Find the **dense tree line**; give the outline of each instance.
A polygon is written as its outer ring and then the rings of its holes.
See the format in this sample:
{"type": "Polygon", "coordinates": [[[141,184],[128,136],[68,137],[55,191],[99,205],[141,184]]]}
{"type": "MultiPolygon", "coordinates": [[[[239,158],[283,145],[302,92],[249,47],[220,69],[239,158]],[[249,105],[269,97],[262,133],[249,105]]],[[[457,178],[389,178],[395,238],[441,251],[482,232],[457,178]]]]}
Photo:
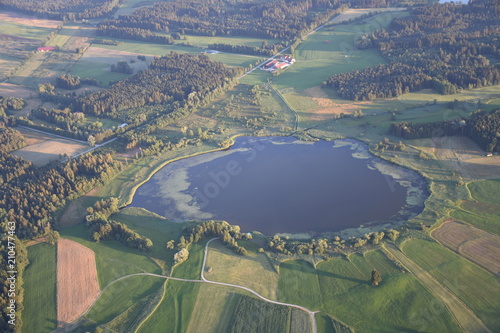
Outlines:
{"type": "MultiPolygon", "coordinates": [[[[227,68],[221,63],[212,61],[205,55],[198,55],[178,54],[173,52],[167,56],[155,58],[146,70],[140,72],[127,79],[117,82],[109,88],[78,99],[74,104],[74,111],[83,112],[89,114],[100,115],[129,122],[132,116],[137,125],[147,121],[149,114],[144,109],[136,114],[130,108],[138,108],[149,105],[162,104],[162,109],[169,112],[183,106],[196,107],[205,103],[231,86],[235,81],[234,77],[239,71],[227,68]]],[[[159,117],[158,112],[154,116],[159,117]]]]}
{"type": "MultiPolygon", "coordinates": [[[[246,249],[238,244],[236,240],[243,239],[251,239],[251,234],[241,233],[239,226],[230,224],[224,221],[208,221],[197,225],[184,231],[184,233],[177,242],[177,249],[180,250],[187,248],[192,243],[198,242],[209,237],[219,237],[225,245],[236,253],[242,255],[247,254],[246,249]]],[[[170,240],[168,247],[172,249],[174,248],[174,242],[170,240]]]]}
{"type": "Polygon", "coordinates": [[[329,248],[328,239],[317,239],[319,240],[312,239],[310,242],[294,241],[278,236],[273,236],[268,242],[267,246],[269,250],[280,253],[288,255],[296,254],[321,255],[329,248]]]}
{"type": "Polygon", "coordinates": [[[18,169],[9,171],[3,170],[2,174],[12,175],[14,171],[18,175],[15,181],[0,184],[0,218],[16,222],[18,238],[25,239],[33,238],[46,232],[54,222],[53,213],[67,202],[65,200],[74,198],[89,190],[101,182],[110,179],[117,171],[121,170],[121,163],[114,160],[110,154],[87,154],[71,160],[64,164],[58,164],[44,168],[33,168],[30,162],[18,164],[18,169]]]}
{"type": "Polygon", "coordinates": [[[111,12],[120,2],[120,0],[44,0],[43,2],[35,0],[0,0],[0,8],[7,10],[15,10],[31,14],[43,14],[52,19],[64,20],[85,19],[101,17],[111,12]]]}
{"type": "Polygon", "coordinates": [[[474,141],[483,149],[489,152],[500,152],[500,144],[499,140],[500,126],[500,108],[490,113],[484,112],[475,113],[472,117],[465,119],[415,124],[410,122],[401,122],[391,124],[389,132],[393,135],[407,139],[411,139],[435,137],[455,135],[465,135],[474,141]]]}
{"type": "Polygon", "coordinates": [[[18,131],[14,129],[9,127],[3,128],[0,125],[0,151],[7,153],[22,148],[26,145],[26,141],[23,135],[18,131]]]}
{"type": "Polygon", "coordinates": [[[354,100],[371,100],[376,98],[395,97],[407,92],[415,91],[424,88],[431,88],[443,94],[452,94],[462,89],[471,89],[500,83],[500,68],[491,64],[489,58],[498,58],[500,54],[500,26],[494,0],[476,0],[464,5],[457,5],[453,3],[436,4],[414,8],[410,16],[393,20],[388,31],[383,29],[361,37],[357,42],[357,48],[377,47],[389,64],[376,66],[359,71],[334,75],[327,80],[326,84],[337,90],[342,97],[354,100]]]}
{"type": "Polygon", "coordinates": [[[255,46],[236,45],[220,43],[208,44],[208,48],[211,49],[220,51],[224,52],[235,53],[255,55],[262,56],[271,56],[275,54],[279,51],[277,47],[269,48],[271,49],[257,47],[255,46]]]}
{"type": "Polygon", "coordinates": [[[58,76],[56,79],[55,86],[58,88],[66,89],[70,90],[77,89],[81,87],[81,85],[91,85],[98,86],[98,82],[95,79],[91,78],[81,78],[78,76],[74,76],[70,74],[65,74],[58,76]]]}
{"type": "Polygon", "coordinates": [[[174,43],[174,39],[170,36],[163,36],[156,34],[149,30],[141,28],[131,27],[118,27],[113,25],[109,25],[101,24],[97,31],[97,36],[102,36],[118,38],[125,39],[129,39],[169,45],[174,43]]]}
{"type": "Polygon", "coordinates": [[[0,95],[0,117],[5,115],[5,111],[12,110],[20,110],[24,108],[26,104],[26,102],[23,98],[9,97],[1,97],[0,95]]]}
{"type": "Polygon", "coordinates": [[[235,2],[227,0],[220,1],[216,4],[208,0],[159,2],[150,7],[144,7],[135,11],[133,15],[121,16],[116,19],[103,21],[98,28],[103,31],[109,27],[136,28],[163,32],[176,31],[182,34],[189,34],[205,36],[247,36],[263,38],[291,40],[302,37],[319,25],[326,22],[336,13],[347,8],[349,2],[338,0],[294,0],[290,1],[278,0],[267,2],[235,2]]]}
{"type": "Polygon", "coordinates": [[[89,231],[92,239],[97,242],[101,240],[116,240],[128,247],[137,249],[143,252],[151,250],[153,244],[151,240],[145,237],[140,235],[123,224],[119,222],[110,219],[111,215],[119,211],[118,202],[118,198],[110,198],[108,199],[104,199],[95,203],[94,206],[87,209],[86,224],[90,227],[89,231]]]}

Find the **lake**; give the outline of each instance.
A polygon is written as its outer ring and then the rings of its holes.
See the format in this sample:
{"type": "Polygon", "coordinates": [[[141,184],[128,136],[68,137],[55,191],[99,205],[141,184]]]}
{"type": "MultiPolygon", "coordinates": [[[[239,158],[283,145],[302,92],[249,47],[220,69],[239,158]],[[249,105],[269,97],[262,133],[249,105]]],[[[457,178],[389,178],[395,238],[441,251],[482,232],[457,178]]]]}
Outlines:
{"type": "Polygon", "coordinates": [[[390,164],[370,154],[364,144],[350,139],[330,141],[307,142],[291,137],[238,137],[231,149],[203,154],[170,163],[157,172],[150,180],[138,189],[131,205],[144,208],[176,221],[216,219],[239,225],[243,231],[259,231],[267,235],[282,233],[288,234],[337,232],[345,229],[399,223],[421,212],[424,200],[427,196],[425,181],[416,173],[390,164]]]}

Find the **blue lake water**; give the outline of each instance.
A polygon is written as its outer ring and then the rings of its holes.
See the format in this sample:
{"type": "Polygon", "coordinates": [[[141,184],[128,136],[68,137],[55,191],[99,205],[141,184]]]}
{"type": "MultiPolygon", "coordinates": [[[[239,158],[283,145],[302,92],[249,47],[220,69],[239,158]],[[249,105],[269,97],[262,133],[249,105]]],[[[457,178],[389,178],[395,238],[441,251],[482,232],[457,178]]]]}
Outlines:
{"type": "Polygon", "coordinates": [[[389,164],[369,154],[365,145],[355,140],[344,140],[307,142],[288,137],[239,137],[229,150],[204,154],[170,163],[153,176],[151,180],[139,188],[131,206],[142,207],[174,220],[205,220],[210,219],[225,220],[232,224],[240,225],[243,231],[259,231],[267,235],[278,233],[316,233],[334,232],[363,225],[371,226],[402,221],[421,212],[426,196],[425,181],[416,173],[389,164]]]}

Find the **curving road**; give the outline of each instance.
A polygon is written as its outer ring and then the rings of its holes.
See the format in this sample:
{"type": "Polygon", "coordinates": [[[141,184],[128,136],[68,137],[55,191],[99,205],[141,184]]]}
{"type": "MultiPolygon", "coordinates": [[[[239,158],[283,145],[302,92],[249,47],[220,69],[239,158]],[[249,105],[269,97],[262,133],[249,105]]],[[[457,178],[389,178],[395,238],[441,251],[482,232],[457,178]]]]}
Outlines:
{"type": "Polygon", "coordinates": [[[280,302],[271,300],[261,295],[252,289],[238,285],[226,283],[207,280],[204,276],[205,269],[208,252],[208,247],[210,243],[219,238],[213,238],[207,242],[204,252],[204,257],[201,272],[201,280],[187,279],[173,277],[164,275],[145,272],[143,273],[136,273],[123,276],[112,281],[102,290],[98,296],[85,312],[77,319],[73,322],[52,332],[65,332],[64,328],[79,322],[90,310],[100,298],[102,295],[109,287],[117,282],[130,277],[137,276],[150,276],[183,282],[202,283],[206,283],[241,289],[249,292],[261,299],[267,302],[274,304],[292,307],[308,313],[310,315],[312,323],[313,333],[317,333],[317,327],[315,318],[315,314],[320,311],[312,311],[304,307],[298,305],[280,302]]]}

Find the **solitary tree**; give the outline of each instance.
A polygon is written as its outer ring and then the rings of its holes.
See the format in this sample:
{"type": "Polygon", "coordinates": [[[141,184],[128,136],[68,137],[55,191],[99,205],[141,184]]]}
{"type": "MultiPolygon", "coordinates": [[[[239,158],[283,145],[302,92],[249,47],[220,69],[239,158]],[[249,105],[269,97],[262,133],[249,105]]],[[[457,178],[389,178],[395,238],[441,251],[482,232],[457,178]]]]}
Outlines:
{"type": "Polygon", "coordinates": [[[87,141],[88,141],[89,146],[94,147],[96,142],[96,140],[94,136],[92,135],[89,136],[87,141]]]}
{"type": "Polygon", "coordinates": [[[382,279],[378,271],[379,270],[374,269],[372,272],[372,279],[371,277],[372,286],[378,286],[382,281],[382,279]]]}

